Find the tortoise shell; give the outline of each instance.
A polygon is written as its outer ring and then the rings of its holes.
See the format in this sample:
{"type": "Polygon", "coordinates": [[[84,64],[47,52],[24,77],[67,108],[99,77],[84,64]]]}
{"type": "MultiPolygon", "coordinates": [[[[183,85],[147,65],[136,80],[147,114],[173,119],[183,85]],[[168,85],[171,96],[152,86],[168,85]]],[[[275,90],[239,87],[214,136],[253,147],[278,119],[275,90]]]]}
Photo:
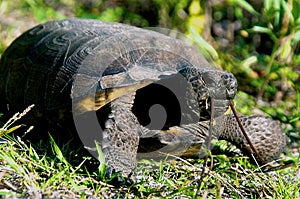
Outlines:
{"type": "Polygon", "coordinates": [[[16,105],[21,104],[29,105],[33,103],[41,109],[53,109],[61,107],[70,102],[71,98],[78,99],[83,98],[96,91],[139,84],[143,82],[153,82],[170,75],[177,74],[179,70],[189,66],[210,66],[203,57],[192,48],[178,41],[159,33],[122,24],[105,22],[96,20],[71,19],[60,21],[54,21],[39,25],[27,31],[14,41],[5,52],[1,58],[0,77],[0,83],[1,98],[5,97],[8,102],[16,105]]]}

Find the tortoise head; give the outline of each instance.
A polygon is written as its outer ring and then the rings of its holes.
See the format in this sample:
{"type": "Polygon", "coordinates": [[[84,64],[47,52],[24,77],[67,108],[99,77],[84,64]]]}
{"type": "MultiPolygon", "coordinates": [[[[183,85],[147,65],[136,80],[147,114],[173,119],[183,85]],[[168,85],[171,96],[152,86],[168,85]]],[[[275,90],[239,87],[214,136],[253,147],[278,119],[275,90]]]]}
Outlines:
{"type": "Polygon", "coordinates": [[[210,113],[210,107],[211,105],[210,100],[213,99],[214,101],[214,115],[217,117],[223,115],[228,109],[230,101],[232,101],[235,96],[237,89],[237,81],[233,74],[223,71],[218,70],[211,68],[202,67],[200,68],[187,68],[179,72],[185,76],[187,80],[192,86],[193,90],[197,96],[197,100],[199,105],[200,113],[208,113],[200,115],[204,119],[209,119],[210,113]]]}

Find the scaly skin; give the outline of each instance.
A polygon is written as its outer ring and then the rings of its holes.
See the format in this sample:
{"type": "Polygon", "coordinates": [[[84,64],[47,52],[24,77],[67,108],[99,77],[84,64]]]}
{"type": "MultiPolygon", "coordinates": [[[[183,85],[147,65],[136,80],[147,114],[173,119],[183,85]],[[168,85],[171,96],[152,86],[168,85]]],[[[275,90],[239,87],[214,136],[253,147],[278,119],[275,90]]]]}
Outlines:
{"type": "Polygon", "coordinates": [[[139,140],[139,135],[141,131],[141,127],[137,120],[137,119],[131,111],[132,106],[135,94],[135,92],[123,96],[111,102],[111,112],[105,124],[105,128],[103,132],[103,139],[101,144],[104,155],[105,153],[106,165],[109,167],[110,173],[114,171],[121,172],[123,175],[128,176],[135,169],[136,165],[136,157],[139,140]]]}
{"type": "MultiPolygon", "coordinates": [[[[285,134],[277,121],[275,121],[270,118],[259,116],[244,116],[240,115],[239,118],[244,127],[247,134],[258,153],[259,157],[257,157],[259,162],[264,164],[269,162],[278,158],[280,154],[285,151],[286,143],[287,139],[285,134]]],[[[224,139],[231,142],[247,153],[251,153],[251,149],[236,120],[233,115],[228,115],[225,120],[225,127],[224,131],[220,134],[220,139],[224,139]]]]}

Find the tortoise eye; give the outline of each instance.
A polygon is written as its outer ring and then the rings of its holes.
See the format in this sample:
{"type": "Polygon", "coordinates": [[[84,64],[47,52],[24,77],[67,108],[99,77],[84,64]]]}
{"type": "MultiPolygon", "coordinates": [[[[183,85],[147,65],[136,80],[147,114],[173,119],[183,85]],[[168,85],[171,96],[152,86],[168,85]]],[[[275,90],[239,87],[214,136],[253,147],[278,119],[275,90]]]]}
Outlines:
{"type": "Polygon", "coordinates": [[[226,80],[230,77],[226,74],[221,76],[223,77],[222,78],[226,80]]]}

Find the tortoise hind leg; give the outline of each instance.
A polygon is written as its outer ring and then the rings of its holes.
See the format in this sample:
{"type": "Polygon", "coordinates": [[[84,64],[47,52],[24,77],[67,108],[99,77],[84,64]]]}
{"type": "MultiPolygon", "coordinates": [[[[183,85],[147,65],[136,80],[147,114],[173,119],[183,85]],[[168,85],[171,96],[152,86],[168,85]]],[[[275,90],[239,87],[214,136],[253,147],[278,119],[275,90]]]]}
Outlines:
{"type": "Polygon", "coordinates": [[[103,134],[102,149],[106,159],[106,164],[111,171],[121,172],[123,176],[127,176],[132,173],[136,166],[136,159],[137,151],[139,140],[139,131],[141,131],[140,126],[136,117],[131,111],[132,106],[135,95],[135,92],[119,97],[111,102],[111,111],[105,124],[105,128],[103,134]]]}
{"type": "MultiPolygon", "coordinates": [[[[273,119],[261,116],[247,116],[239,115],[239,118],[253,146],[258,154],[254,154],[259,162],[264,164],[274,160],[278,159],[280,154],[286,150],[286,146],[287,138],[279,123],[273,119]]],[[[236,118],[232,115],[227,115],[225,122],[225,128],[220,137],[220,138],[231,142],[237,146],[248,154],[253,153],[251,148],[236,120],[236,118]]]]}

